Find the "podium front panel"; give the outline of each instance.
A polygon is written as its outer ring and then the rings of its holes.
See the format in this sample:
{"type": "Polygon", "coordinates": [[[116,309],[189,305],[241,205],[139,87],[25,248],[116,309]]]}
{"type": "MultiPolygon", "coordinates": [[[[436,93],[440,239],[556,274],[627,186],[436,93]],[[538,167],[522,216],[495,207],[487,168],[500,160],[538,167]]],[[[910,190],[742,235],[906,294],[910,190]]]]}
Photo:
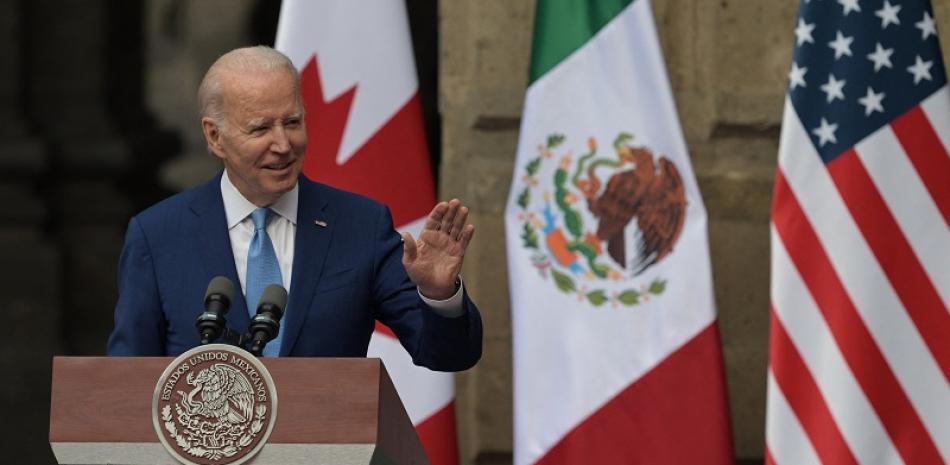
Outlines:
{"type": "MultiPolygon", "coordinates": [[[[266,445],[248,464],[254,465],[301,464],[429,464],[422,447],[379,359],[353,358],[264,358],[264,363],[276,384],[279,403],[274,429],[266,445]]],[[[50,445],[60,464],[178,464],[163,447],[152,424],[152,400],[158,378],[173,359],[154,357],[55,357],[53,363],[53,381],[51,403],[50,445]]]]}

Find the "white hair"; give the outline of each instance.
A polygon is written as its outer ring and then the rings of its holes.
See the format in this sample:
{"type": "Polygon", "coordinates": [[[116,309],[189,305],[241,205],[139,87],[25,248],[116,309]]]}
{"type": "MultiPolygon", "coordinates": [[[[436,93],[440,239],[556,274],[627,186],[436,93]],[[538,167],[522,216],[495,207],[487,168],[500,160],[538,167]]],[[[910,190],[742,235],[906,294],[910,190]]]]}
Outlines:
{"type": "Polygon", "coordinates": [[[199,87],[197,96],[202,117],[210,117],[219,127],[223,127],[224,121],[222,78],[225,73],[230,72],[246,73],[251,72],[267,72],[284,69],[293,77],[296,97],[300,101],[300,84],[297,69],[286,55],[268,46],[259,45],[251,47],[239,48],[226,53],[217,59],[207,71],[199,87]]]}

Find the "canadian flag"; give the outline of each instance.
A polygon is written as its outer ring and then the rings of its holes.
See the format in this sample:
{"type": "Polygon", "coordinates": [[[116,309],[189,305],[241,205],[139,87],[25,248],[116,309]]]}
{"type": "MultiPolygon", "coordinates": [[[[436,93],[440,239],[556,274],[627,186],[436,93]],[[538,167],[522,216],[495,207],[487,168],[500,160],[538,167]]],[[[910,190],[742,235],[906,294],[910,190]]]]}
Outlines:
{"type": "MultiPolygon", "coordinates": [[[[370,8],[365,3],[342,0],[307,1],[303,0],[284,0],[281,8],[275,47],[289,57],[301,72],[301,90],[306,112],[309,145],[303,172],[311,179],[371,197],[388,205],[397,228],[418,235],[426,216],[436,202],[429,155],[426,142],[406,9],[402,0],[374,2],[370,8]]],[[[382,358],[432,463],[436,465],[458,464],[458,452],[454,406],[454,380],[452,374],[435,372],[414,365],[409,356],[388,328],[378,324],[369,347],[369,356],[382,358]]]]}

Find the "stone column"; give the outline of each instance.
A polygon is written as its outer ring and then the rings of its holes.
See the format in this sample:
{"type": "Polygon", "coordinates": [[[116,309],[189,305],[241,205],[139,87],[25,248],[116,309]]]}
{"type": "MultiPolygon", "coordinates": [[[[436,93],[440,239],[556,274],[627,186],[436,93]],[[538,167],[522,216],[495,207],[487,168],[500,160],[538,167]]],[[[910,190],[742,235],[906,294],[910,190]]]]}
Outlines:
{"type": "Polygon", "coordinates": [[[252,0],[204,0],[199,2],[170,0],[145,0],[146,20],[144,29],[147,40],[142,57],[149,76],[146,82],[145,100],[162,124],[175,129],[182,138],[182,146],[174,158],[162,164],[159,175],[162,186],[173,191],[183,190],[206,181],[222,169],[221,162],[207,152],[206,143],[201,128],[196,95],[199,84],[209,66],[222,54],[234,48],[266,42],[252,39],[252,21],[256,3],[252,0]]]}
{"type": "Polygon", "coordinates": [[[48,435],[48,411],[51,356],[59,351],[61,292],[59,286],[60,262],[57,247],[45,238],[43,232],[49,221],[49,209],[44,200],[43,185],[50,169],[50,161],[46,147],[33,133],[24,110],[24,100],[20,97],[24,88],[22,2],[15,0],[0,0],[0,70],[0,168],[0,199],[4,200],[0,212],[0,255],[3,265],[0,269],[0,307],[3,311],[4,336],[0,340],[0,400],[6,421],[0,422],[0,436],[2,444],[17,445],[16,460],[23,463],[53,463],[46,439],[48,435]]]}
{"type": "Polygon", "coordinates": [[[169,132],[158,129],[145,110],[143,97],[142,42],[142,1],[119,2],[106,0],[38,0],[23,3],[23,34],[26,40],[24,59],[29,80],[26,90],[28,111],[42,138],[52,149],[52,168],[47,180],[48,205],[52,213],[51,229],[63,248],[65,293],[63,320],[66,349],[69,353],[90,355],[104,353],[106,338],[112,326],[112,311],[116,300],[115,269],[127,221],[132,212],[162,196],[156,189],[155,172],[162,160],[177,151],[177,138],[169,132]]]}
{"type": "Polygon", "coordinates": [[[22,25],[20,21],[22,10],[21,3],[16,0],[0,0],[0,8],[5,12],[0,17],[0,67],[3,71],[0,75],[0,123],[0,189],[3,195],[4,205],[0,211],[0,227],[10,230],[15,228],[17,237],[36,236],[48,216],[37,185],[49,168],[50,163],[46,148],[31,132],[24,109],[25,102],[21,98],[23,83],[22,25]]]}
{"type": "Polygon", "coordinates": [[[459,376],[458,394],[462,464],[503,464],[511,462],[512,439],[511,336],[506,267],[503,217],[518,139],[519,121],[527,81],[534,8],[533,2],[513,2],[494,0],[478,2],[440,2],[440,109],[443,119],[443,138],[439,198],[459,197],[470,207],[470,220],[478,229],[466,257],[464,273],[467,286],[484,312],[484,350],[482,359],[475,368],[459,376]]]}
{"type": "Polygon", "coordinates": [[[695,172],[709,217],[709,236],[717,307],[727,371],[736,454],[741,463],[760,463],[764,447],[765,395],[769,319],[769,218],[772,183],[776,162],[786,75],[791,58],[793,20],[797,6],[793,3],[730,0],[714,3],[691,0],[654,1],[656,19],[695,172]]]}
{"type": "Polygon", "coordinates": [[[133,158],[131,147],[123,138],[109,111],[108,98],[110,94],[109,39],[107,17],[109,2],[103,0],[83,1],[38,0],[24,3],[27,44],[26,59],[30,81],[28,88],[29,110],[42,136],[53,149],[53,167],[48,188],[56,240],[61,244],[64,263],[63,278],[64,297],[62,319],[65,350],[73,354],[104,354],[105,338],[111,325],[110,309],[114,304],[114,280],[105,281],[106,274],[93,272],[97,267],[89,262],[101,262],[103,267],[115,268],[123,230],[122,220],[130,211],[129,201],[117,186],[119,180],[131,169],[133,158]],[[101,247],[101,240],[109,240],[109,246],[101,247]]]}
{"type": "Polygon", "coordinates": [[[0,384],[0,403],[3,407],[5,421],[0,422],[0,437],[11,458],[15,457],[15,462],[41,465],[55,463],[48,444],[49,408],[52,355],[62,354],[61,335],[61,285],[59,277],[62,270],[58,248],[44,241],[22,238],[15,240],[0,239],[0,254],[3,258],[4,269],[0,275],[0,306],[3,310],[4,337],[0,339],[0,371],[3,380],[0,384]]]}

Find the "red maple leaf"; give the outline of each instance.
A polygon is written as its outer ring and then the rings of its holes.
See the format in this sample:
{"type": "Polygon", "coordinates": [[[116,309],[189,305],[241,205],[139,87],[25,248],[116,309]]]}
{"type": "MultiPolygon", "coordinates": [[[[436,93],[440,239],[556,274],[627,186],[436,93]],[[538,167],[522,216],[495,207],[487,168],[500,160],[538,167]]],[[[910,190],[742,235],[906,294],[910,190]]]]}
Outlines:
{"type": "Polygon", "coordinates": [[[392,212],[395,225],[400,226],[426,216],[435,203],[435,194],[418,93],[411,98],[343,164],[338,164],[336,160],[353,101],[358,89],[355,85],[331,101],[324,100],[319,68],[314,55],[301,72],[301,92],[306,110],[306,121],[309,143],[305,159],[304,172],[310,179],[368,196],[389,206],[392,212]]]}

